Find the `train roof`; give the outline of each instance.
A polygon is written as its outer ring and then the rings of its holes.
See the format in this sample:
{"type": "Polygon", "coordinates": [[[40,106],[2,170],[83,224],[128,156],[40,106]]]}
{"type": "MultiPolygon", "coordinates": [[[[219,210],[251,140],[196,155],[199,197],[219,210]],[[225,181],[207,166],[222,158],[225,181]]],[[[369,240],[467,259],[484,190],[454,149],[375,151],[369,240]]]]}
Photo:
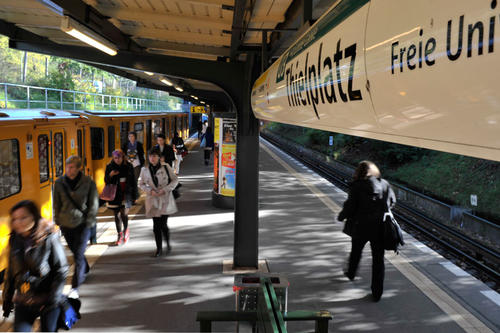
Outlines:
{"type": "Polygon", "coordinates": [[[71,111],[71,113],[81,115],[104,117],[110,116],[117,117],[145,116],[148,115],[152,116],[155,115],[167,115],[172,114],[187,113],[182,111],[181,112],[177,111],[120,111],[122,110],[114,111],[109,111],[105,110],[103,111],[71,111]]]}
{"type": "Polygon", "coordinates": [[[77,118],[82,115],[75,114],[65,111],[58,110],[52,109],[0,109],[0,120],[21,120],[52,119],[60,119],[77,118]]]}

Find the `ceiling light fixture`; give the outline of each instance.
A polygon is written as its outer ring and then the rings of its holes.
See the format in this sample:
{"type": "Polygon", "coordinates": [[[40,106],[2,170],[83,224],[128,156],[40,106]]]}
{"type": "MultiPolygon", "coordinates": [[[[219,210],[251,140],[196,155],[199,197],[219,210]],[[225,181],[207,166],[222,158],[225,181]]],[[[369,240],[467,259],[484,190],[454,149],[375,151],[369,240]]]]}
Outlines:
{"type": "Polygon", "coordinates": [[[190,97],[195,98],[193,99],[198,100],[198,97],[193,95],[190,95],[190,97]]]}
{"type": "Polygon", "coordinates": [[[201,104],[205,104],[205,102],[204,101],[200,101],[201,104]]]}
{"type": "Polygon", "coordinates": [[[165,78],[159,80],[166,85],[171,86],[173,86],[173,83],[167,79],[165,78]]]}
{"type": "Polygon", "coordinates": [[[179,87],[180,86],[175,86],[175,89],[180,92],[183,92],[184,91],[183,88],[179,87]]]}
{"type": "Polygon", "coordinates": [[[61,21],[61,30],[74,37],[112,56],[116,55],[118,50],[116,46],[102,37],[97,34],[76,21],[67,16],[64,16],[61,21]]]}
{"type": "Polygon", "coordinates": [[[155,74],[152,72],[144,71],[144,73],[150,76],[153,76],[155,74]]]}

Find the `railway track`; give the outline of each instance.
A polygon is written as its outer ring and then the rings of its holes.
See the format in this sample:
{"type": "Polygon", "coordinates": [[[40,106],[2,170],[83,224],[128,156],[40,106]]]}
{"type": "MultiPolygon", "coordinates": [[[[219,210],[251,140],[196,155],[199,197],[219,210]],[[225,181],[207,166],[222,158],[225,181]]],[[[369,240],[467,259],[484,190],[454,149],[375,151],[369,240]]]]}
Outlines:
{"type": "MultiPolygon", "coordinates": [[[[500,253],[453,228],[434,219],[408,205],[398,201],[393,213],[406,231],[436,250],[446,257],[453,260],[472,275],[482,280],[498,291],[500,287],[500,253]]],[[[348,191],[348,183],[352,177],[349,173],[337,169],[321,160],[290,144],[281,142],[265,133],[261,133],[262,137],[309,167],[345,191],[348,191]]]]}

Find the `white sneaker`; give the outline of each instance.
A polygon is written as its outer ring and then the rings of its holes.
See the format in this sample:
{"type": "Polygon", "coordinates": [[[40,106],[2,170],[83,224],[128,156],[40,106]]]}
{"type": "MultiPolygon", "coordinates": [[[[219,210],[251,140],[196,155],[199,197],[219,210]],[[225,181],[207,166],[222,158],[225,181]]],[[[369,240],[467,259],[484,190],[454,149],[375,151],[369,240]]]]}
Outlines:
{"type": "Polygon", "coordinates": [[[77,299],[79,298],[78,290],[72,288],[67,296],[68,298],[72,298],[77,299]]]}

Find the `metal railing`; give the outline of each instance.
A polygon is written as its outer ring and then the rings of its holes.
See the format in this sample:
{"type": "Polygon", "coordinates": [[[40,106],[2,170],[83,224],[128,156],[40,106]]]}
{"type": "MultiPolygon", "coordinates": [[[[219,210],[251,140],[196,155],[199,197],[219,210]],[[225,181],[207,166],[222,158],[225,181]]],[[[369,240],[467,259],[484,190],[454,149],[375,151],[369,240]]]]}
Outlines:
{"type": "Polygon", "coordinates": [[[178,104],[175,110],[170,107],[168,101],[121,96],[117,96],[102,94],[51,88],[47,88],[15,84],[5,83],[0,83],[0,108],[9,108],[37,109],[41,108],[80,111],[169,111],[183,112],[178,104]]]}

